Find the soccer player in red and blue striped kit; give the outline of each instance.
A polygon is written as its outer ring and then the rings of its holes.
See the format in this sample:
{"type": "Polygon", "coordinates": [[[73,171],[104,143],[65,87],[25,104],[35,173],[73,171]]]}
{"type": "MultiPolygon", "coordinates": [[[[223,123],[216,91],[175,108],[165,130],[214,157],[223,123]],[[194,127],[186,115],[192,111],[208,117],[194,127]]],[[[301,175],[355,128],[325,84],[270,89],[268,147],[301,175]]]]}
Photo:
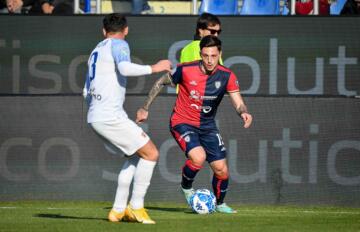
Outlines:
{"type": "Polygon", "coordinates": [[[173,75],[167,74],[161,77],[154,85],[149,94],[144,106],[137,111],[137,117],[136,121],[140,123],[147,119],[149,107],[164,85],[179,85],[179,91],[170,121],[170,130],[173,136],[185,154],[187,158],[182,170],[182,178],[181,187],[186,199],[188,202],[194,191],[192,184],[197,173],[203,167],[203,163],[207,161],[214,173],[212,184],[217,201],[217,211],[223,213],[235,213],[237,212],[227,205],[224,201],[228,186],[229,180],[229,173],[226,158],[226,150],[220,134],[215,122],[215,116],[219,105],[225,93],[228,93],[235,109],[244,122],[244,127],[247,128],[252,124],[252,115],[248,113],[247,108],[241,96],[237,79],[234,73],[229,69],[219,64],[219,60],[221,56],[221,42],[214,34],[203,37],[200,43],[200,52],[201,60],[188,63],[180,64],[173,75]]]}

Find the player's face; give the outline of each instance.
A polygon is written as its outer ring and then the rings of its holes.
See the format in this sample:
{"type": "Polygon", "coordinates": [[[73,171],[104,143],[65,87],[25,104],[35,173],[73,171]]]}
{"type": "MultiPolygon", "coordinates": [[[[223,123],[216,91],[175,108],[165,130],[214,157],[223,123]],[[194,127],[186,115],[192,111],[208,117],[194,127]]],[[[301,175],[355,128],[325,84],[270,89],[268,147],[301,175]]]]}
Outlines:
{"type": "Polygon", "coordinates": [[[201,54],[202,62],[203,66],[207,72],[212,72],[216,67],[218,65],[221,53],[220,52],[216,46],[212,46],[214,47],[205,47],[201,50],[201,54]]]}
{"type": "Polygon", "coordinates": [[[217,36],[221,33],[221,29],[219,24],[217,24],[213,26],[208,26],[208,27],[204,29],[200,29],[199,31],[200,33],[200,37],[202,38],[208,35],[213,35],[217,36]]]}

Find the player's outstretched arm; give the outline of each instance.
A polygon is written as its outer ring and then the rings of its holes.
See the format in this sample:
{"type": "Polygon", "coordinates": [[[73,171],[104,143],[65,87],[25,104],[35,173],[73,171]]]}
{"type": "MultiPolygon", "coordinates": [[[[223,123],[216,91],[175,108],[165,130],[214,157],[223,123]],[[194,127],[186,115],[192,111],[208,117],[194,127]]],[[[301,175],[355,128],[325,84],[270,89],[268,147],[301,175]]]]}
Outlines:
{"type": "Polygon", "coordinates": [[[174,86],[174,85],[172,81],[170,73],[166,73],[157,80],[151,89],[146,100],[145,101],[144,105],[137,111],[136,123],[140,123],[144,121],[148,118],[148,111],[150,106],[154,100],[161,91],[162,89],[165,85],[170,85],[174,86]]]}
{"type": "Polygon", "coordinates": [[[233,105],[235,109],[239,116],[243,119],[244,123],[244,128],[248,128],[252,124],[252,120],[253,120],[252,116],[248,111],[246,106],[240,93],[240,92],[236,91],[238,92],[230,92],[229,95],[231,99],[233,105]]]}
{"type": "Polygon", "coordinates": [[[172,65],[170,60],[161,60],[156,63],[157,64],[151,65],[152,73],[156,73],[165,71],[170,72],[171,72],[171,65],[172,65]]]}

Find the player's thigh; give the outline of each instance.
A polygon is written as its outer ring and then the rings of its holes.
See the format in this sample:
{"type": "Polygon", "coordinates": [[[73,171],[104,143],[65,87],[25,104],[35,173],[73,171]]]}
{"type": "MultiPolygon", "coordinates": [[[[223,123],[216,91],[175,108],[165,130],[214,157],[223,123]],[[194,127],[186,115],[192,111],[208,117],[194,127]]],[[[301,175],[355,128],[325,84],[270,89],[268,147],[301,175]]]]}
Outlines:
{"type": "Polygon", "coordinates": [[[204,150],[201,146],[199,139],[198,129],[186,124],[181,124],[171,128],[171,132],[174,138],[180,147],[185,153],[185,155],[193,161],[196,161],[196,164],[203,165],[201,164],[205,161],[206,155],[206,154],[204,150]]]}
{"type": "Polygon", "coordinates": [[[148,143],[150,139],[146,133],[135,123],[129,119],[123,120],[116,120],[108,122],[100,122],[90,123],[95,132],[104,139],[112,144],[122,151],[128,156],[132,155],[141,148],[148,143]]]}
{"type": "Polygon", "coordinates": [[[201,131],[199,138],[201,146],[203,147],[206,153],[206,160],[210,163],[219,160],[225,159],[226,157],[226,149],[222,140],[221,136],[217,130],[204,130],[206,131],[201,131]]]}
{"type": "Polygon", "coordinates": [[[200,166],[202,166],[206,159],[206,153],[202,146],[199,146],[192,148],[188,153],[187,155],[190,160],[191,160],[193,164],[200,166]]]}

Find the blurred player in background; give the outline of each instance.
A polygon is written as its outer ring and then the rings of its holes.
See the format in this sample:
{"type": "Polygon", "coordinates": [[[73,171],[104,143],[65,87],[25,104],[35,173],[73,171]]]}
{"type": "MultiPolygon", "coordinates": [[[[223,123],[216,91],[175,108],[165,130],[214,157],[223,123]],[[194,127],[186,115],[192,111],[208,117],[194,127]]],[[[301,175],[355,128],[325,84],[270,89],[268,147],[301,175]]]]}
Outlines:
{"type": "MultiPolygon", "coordinates": [[[[213,35],[218,37],[221,32],[221,23],[218,17],[212,14],[208,13],[202,13],[198,19],[197,20],[196,30],[194,36],[194,40],[188,44],[181,50],[180,57],[180,63],[192,62],[197,60],[201,60],[200,51],[200,40],[204,37],[208,35],[213,35]]],[[[177,84],[176,89],[176,93],[178,93],[179,89],[177,84]]],[[[223,64],[222,59],[220,56],[220,64],[223,64]]]]}
{"type": "Polygon", "coordinates": [[[85,85],[84,92],[84,96],[89,104],[87,120],[94,131],[103,139],[118,148],[125,153],[128,158],[121,170],[118,179],[118,185],[115,200],[113,207],[107,218],[114,223],[122,220],[135,221],[146,224],[153,224],[155,223],[149,216],[144,208],[144,198],[150,183],[154,168],[158,159],[159,153],[156,147],[145,132],[129,118],[123,108],[125,97],[127,77],[134,76],[140,76],[165,71],[171,71],[171,63],[167,60],[161,60],[153,65],[139,65],[130,62],[130,50],[127,42],[124,40],[128,33],[127,19],[119,14],[115,13],[106,16],[103,20],[103,32],[105,39],[99,43],[92,52],[88,61],[88,74],[85,85]],[[131,197],[128,205],[129,190],[133,179],[133,189],[131,197]]]}
{"type": "Polygon", "coordinates": [[[192,185],[197,172],[202,168],[205,160],[209,163],[214,173],[212,183],[213,188],[217,201],[217,211],[223,213],[236,213],[236,211],[229,207],[224,201],[228,186],[229,178],[229,173],[226,160],[226,150],[220,134],[215,122],[215,117],[217,109],[225,93],[228,93],[235,109],[244,122],[244,127],[247,128],[252,124],[252,116],[248,112],[247,108],[241,96],[237,79],[233,72],[227,68],[219,64],[219,60],[221,55],[221,42],[215,35],[209,35],[202,38],[200,44],[201,60],[189,63],[180,64],[173,75],[167,74],[162,76],[155,84],[151,90],[144,106],[137,111],[137,122],[142,122],[148,118],[148,112],[150,105],[161,90],[164,85],[179,85],[179,91],[170,121],[170,129],[173,136],[185,154],[187,158],[182,170],[182,179],[181,186],[186,199],[188,203],[194,192],[192,185]]]}
{"type": "MultiPolygon", "coordinates": [[[[196,32],[195,30],[194,40],[185,46],[182,50],[180,56],[180,63],[190,62],[201,59],[200,54],[200,47],[199,45],[202,38],[208,35],[213,35],[218,36],[221,32],[221,23],[218,17],[212,14],[208,13],[205,13],[201,14],[197,21],[196,32]]],[[[220,61],[220,64],[222,64],[222,61],[220,61]]]]}

